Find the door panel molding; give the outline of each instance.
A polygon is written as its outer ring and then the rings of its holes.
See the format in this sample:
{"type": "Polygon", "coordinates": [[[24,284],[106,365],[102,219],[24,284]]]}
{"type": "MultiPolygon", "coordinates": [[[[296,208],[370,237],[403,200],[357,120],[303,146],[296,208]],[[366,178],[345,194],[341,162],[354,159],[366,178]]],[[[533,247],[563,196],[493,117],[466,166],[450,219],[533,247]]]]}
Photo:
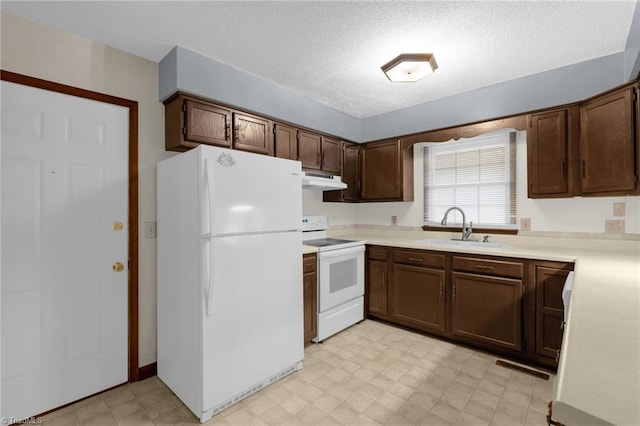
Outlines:
{"type": "Polygon", "coordinates": [[[139,381],[142,375],[138,366],[139,358],[138,346],[139,342],[138,281],[138,102],[126,99],[80,88],[33,77],[4,70],[0,70],[0,80],[101,102],[125,107],[129,110],[128,175],[128,260],[129,264],[128,273],[128,378],[129,382],[139,381]]]}

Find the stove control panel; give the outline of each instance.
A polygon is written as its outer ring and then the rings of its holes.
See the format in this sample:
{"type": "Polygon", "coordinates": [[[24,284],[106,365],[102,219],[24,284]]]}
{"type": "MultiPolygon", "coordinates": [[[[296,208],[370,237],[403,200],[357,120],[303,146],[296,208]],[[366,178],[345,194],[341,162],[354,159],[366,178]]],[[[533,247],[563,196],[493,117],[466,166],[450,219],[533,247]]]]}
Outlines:
{"type": "Polygon", "coordinates": [[[327,216],[302,216],[302,231],[322,231],[328,229],[328,220],[327,216]]]}

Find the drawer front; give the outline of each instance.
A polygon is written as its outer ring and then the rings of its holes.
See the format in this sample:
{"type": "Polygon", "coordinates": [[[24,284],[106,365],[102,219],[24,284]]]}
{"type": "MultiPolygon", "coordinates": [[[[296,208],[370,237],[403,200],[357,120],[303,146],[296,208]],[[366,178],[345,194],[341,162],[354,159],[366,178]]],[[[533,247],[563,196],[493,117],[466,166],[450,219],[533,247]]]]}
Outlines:
{"type": "Polygon", "coordinates": [[[388,254],[388,249],[384,247],[376,246],[368,246],[367,251],[367,253],[368,259],[385,260],[387,260],[388,254]]]}
{"type": "Polygon", "coordinates": [[[445,255],[431,252],[424,251],[402,250],[393,250],[393,262],[408,264],[419,266],[426,266],[444,269],[445,263],[445,255]]]}
{"type": "Polygon", "coordinates": [[[453,261],[453,270],[459,271],[501,276],[517,278],[522,278],[524,273],[524,266],[521,262],[497,260],[468,257],[454,256],[453,261]]]}
{"type": "Polygon", "coordinates": [[[313,253],[311,254],[307,254],[303,255],[303,272],[304,274],[314,272],[318,271],[317,270],[317,255],[313,253]]]}

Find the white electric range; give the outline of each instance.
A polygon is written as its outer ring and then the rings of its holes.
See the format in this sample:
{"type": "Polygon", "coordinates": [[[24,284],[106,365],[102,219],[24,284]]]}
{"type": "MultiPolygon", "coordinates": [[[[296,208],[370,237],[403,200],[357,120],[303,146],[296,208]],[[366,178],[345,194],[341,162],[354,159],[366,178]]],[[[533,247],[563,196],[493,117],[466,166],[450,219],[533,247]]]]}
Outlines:
{"type": "Polygon", "coordinates": [[[364,319],[364,255],[365,249],[364,242],[360,241],[331,238],[327,237],[328,221],[327,216],[304,216],[302,220],[303,244],[318,247],[318,333],[313,342],[320,342],[354,324],[364,319]]]}

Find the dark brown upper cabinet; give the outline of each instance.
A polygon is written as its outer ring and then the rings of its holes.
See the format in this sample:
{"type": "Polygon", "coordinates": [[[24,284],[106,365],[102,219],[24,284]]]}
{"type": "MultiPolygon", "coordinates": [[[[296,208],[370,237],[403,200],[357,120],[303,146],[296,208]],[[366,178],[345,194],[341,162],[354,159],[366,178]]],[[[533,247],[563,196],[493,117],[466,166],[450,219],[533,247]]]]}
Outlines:
{"type": "Polygon", "coordinates": [[[326,137],[322,137],[322,164],[321,169],[325,172],[338,175],[341,173],[342,155],[342,142],[338,140],[326,137]]]}
{"type": "Polygon", "coordinates": [[[231,131],[230,127],[232,114],[231,110],[180,94],[170,99],[165,105],[165,149],[175,151],[184,151],[196,147],[200,144],[204,144],[231,148],[231,131]]]}
{"type": "Polygon", "coordinates": [[[297,128],[279,123],[274,123],[274,154],[276,157],[293,160],[298,160],[297,141],[297,128]]]}
{"type": "Polygon", "coordinates": [[[324,172],[328,174],[338,175],[341,173],[342,157],[342,141],[334,139],[312,132],[304,130],[298,130],[298,142],[297,146],[298,152],[298,159],[302,164],[302,168],[308,170],[315,170],[324,172]]]}
{"type": "Polygon", "coordinates": [[[527,116],[528,126],[527,143],[528,181],[528,198],[547,198],[568,197],[576,194],[578,185],[577,170],[575,165],[577,158],[579,127],[579,109],[577,106],[547,111],[527,116]]]}
{"type": "Polygon", "coordinates": [[[311,132],[302,130],[298,130],[298,160],[301,161],[303,169],[316,170],[321,170],[322,166],[322,139],[321,135],[311,132]]]}
{"type": "Polygon", "coordinates": [[[273,140],[272,121],[259,117],[243,113],[233,112],[233,148],[239,150],[268,155],[273,155],[273,140]]]}
{"type": "Polygon", "coordinates": [[[638,193],[638,148],[637,137],[635,133],[635,116],[634,105],[637,89],[633,86],[626,87],[594,98],[581,104],[581,134],[580,141],[581,192],[585,195],[621,195],[638,193]]]}
{"type": "Polygon", "coordinates": [[[362,178],[361,199],[365,201],[413,201],[413,148],[402,149],[401,139],[391,139],[383,141],[364,144],[362,148],[361,174],[362,178]]]}
{"type": "Polygon", "coordinates": [[[327,191],[323,191],[323,202],[354,202],[360,200],[360,187],[361,183],[360,167],[361,145],[353,143],[342,142],[342,161],[340,174],[343,182],[347,184],[347,188],[343,190],[327,191]]]}
{"type": "Polygon", "coordinates": [[[360,199],[361,176],[360,175],[361,147],[359,144],[353,144],[345,143],[343,146],[343,155],[342,180],[347,184],[347,188],[343,192],[343,199],[347,201],[356,201],[360,199]]]}

